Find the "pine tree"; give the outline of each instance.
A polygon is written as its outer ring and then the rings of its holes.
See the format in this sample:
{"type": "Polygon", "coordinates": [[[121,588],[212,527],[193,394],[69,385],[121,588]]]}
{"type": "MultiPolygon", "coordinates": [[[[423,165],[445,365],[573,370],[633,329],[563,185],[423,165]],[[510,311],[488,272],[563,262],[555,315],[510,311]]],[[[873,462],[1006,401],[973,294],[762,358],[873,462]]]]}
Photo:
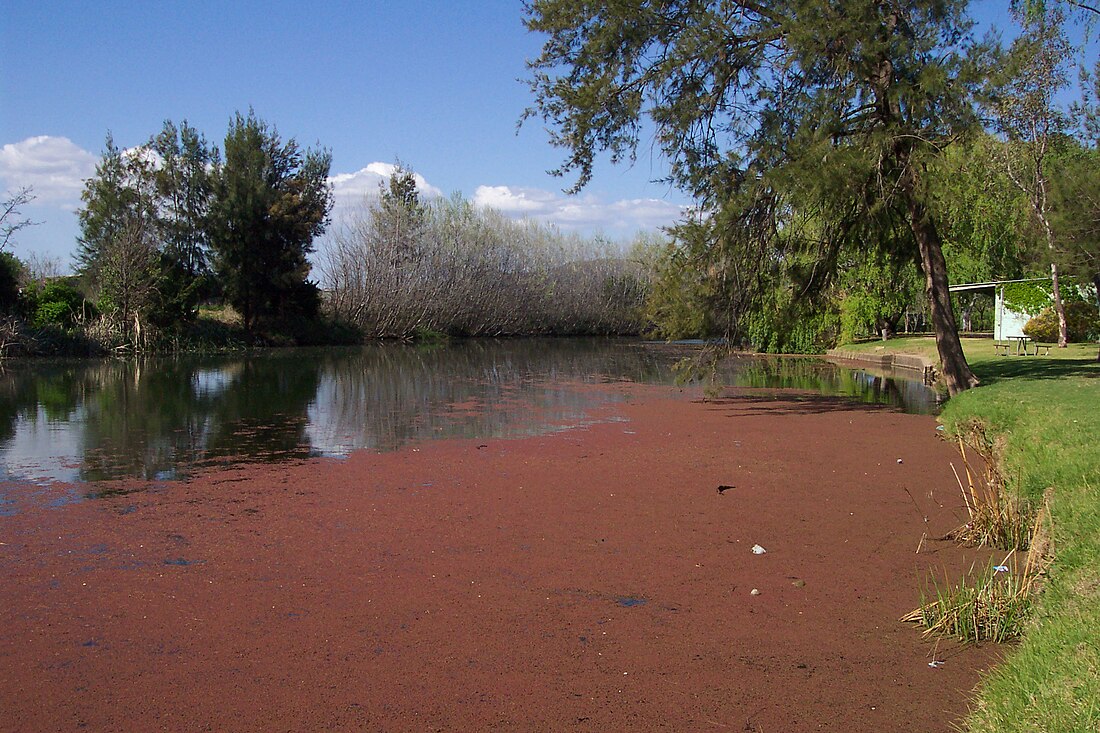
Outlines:
{"type": "Polygon", "coordinates": [[[313,240],[324,231],[332,204],[332,194],[328,179],[332,155],[327,151],[302,151],[293,139],[283,143],[278,132],[250,112],[246,117],[238,113],[231,123],[224,142],[224,160],[215,170],[209,221],[215,269],[229,303],[240,312],[246,329],[252,332],[258,324],[277,323],[295,317],[315,317],[319,306],[319,295],[316,285],[307,280],[311,268],[307,256],[313,249],[313,240]]]}

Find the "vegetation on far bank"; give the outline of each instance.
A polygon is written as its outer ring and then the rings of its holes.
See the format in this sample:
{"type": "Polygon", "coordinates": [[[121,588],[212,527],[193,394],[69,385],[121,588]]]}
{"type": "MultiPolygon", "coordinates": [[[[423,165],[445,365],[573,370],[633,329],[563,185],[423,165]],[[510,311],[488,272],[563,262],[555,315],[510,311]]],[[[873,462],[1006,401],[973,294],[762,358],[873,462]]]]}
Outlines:
{"type": "MultiPolygon", "coordinates": [[[[121,150],[109,135],[95,175],[86,181],[74,276],[59,277],[56,264],[22,260],[0,250],[0,356],[232,349],[245,345],[306,345],[359,342],[364,338],[430,339],[450,336],[636,334],[643,329],[641,304],[648,291],[656,238],[640,236],[629,249],[598,237],[581,238],[529,221],[517,222],[455,196],[424,202],[411,172],[399,165],[378,193],[332,226],[328,151],[304,150],[251,112],[234,117],[220,149],[189,125],[166,122],[162,131],[137,149],[121,150]],[[219,307],[237,314],[231,324],[208,315],[219,307]],[[311,254],[319,263],[320,280],[312,279],[311,254]]],[[[20,208],[34,199],[25,189],[3,203],[3,245],[31,221],[20,218],[20,208]]]]}

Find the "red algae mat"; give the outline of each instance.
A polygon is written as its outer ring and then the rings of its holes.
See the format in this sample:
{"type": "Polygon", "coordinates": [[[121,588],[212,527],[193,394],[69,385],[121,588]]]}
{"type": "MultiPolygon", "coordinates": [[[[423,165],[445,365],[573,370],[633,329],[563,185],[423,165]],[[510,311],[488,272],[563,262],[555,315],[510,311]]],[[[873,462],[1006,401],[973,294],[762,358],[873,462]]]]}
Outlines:
{"type": "Polygon", "coordinates": [[[958,456],[936,433],[933,419],[818,397],[743,391],[704,403],[672,389],[613,385],[631,400],[608,410],[619,419],[529,439],[429,442],[394,453],[354,453],[349,459],[230,468],[125,494],[55,506],[40,494],[0,520],[0,730],[7,731],[482,731],[949,731],[963,714],[982,670],[997,662],[997,648],[935,643],[897,619],[914,607],[930,568],[957,577],[975,558],[949,543],[920,538],[942,535],[958,523],[961,499],[949,464],[958,456]]]}

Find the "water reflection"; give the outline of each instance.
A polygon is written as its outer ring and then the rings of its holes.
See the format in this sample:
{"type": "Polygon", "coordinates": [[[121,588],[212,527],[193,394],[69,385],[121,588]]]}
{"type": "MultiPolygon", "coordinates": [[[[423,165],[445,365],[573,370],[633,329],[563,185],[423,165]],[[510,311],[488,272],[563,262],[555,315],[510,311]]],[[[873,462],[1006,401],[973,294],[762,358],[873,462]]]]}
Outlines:
{"type": "MultiPolygon", "coordinates": [[[[291,350],[244,356],[158,358],[134,362],[86,361],[16,364],[0,373],[0,480],[88,482],[121,478],[164,479],[185,477],[197,467],[242,460],[282,460],[319,455],[343,455],[360,448],[390,450],[412,441],[441,437],[492,438],[540,433],[590,421],[595,407],[622,398],[613,390],[583,390],[582,385],[611,380],[670,384],[674,379],[673,365],[685,351],[666,346],[591,339],[559,340],[471,341],[431,350],[383,344],[340,350],[291,350]]],[[[901,405],[916,411],[931,411],[935,396],[920,384],[889,380],[811,360],[730,359],[719,372],[723,382],[753,387],[790,387],[901,405]]]]}

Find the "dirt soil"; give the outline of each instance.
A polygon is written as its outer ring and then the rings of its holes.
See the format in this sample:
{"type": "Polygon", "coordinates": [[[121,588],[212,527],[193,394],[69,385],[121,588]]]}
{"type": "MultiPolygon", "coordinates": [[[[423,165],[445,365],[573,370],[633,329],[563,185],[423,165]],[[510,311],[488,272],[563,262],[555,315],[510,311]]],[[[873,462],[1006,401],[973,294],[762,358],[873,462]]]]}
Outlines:
{"type": "Polygon", "coordinates": [[[7,731],[763,731],[949,731],[963,714],[982,670],[995,663],[1001,650],[933,642],[897,619],[914,608],[930,568],[956,576],[975,559],[972,552],[923,538],[942,535],[957,524],[963,506],[950,466],[958,454],[937,435],[934,419],[819,397],[743,390],[706,402],[672,388],[609,385],[631,397],[606,411],[607,422],[524,439],[428,442],[393,453],[358,452],[345,460],[224,468],[184,482],[114,486],[134,492],[81,502],[67,499],[100,486],[54,487],[24,492],[0,525],[0,730],[7,731]]]}

